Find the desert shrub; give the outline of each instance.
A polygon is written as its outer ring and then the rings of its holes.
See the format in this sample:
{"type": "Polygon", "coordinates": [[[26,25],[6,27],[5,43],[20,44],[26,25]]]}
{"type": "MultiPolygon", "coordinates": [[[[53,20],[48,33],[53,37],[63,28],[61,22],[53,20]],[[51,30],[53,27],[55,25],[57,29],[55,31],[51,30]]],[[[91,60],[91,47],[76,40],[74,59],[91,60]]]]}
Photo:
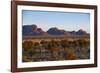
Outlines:
{"type": "Polygon", "coordinates": [[[79,47],[88,47],[90,45],[90,41],[88,41],[84,39],[81,39],[77,40],[79,47]]]}
{"type": "Polygon", "coordinates": [[[55,40],[51,40],[50,42],[52,47],[58,47],[55,40]]]}
{"type": "Polygon", "coordinates": [[[41,44],[45,44],[47,42],[45,40],[41,40],[40,43],[41,44]]]}
{"type": "Polygon", "coordinates": [[[60,50],[60,48],[52,48],[52,50],[51,48],[52,52],[57,52],[57,54],[60,50]]]}
{"type": "Polygon", "coordinates": [[[31,49],[33,44],[33,42],[31,41],[24,41],[22,44],[22,48],[25,50],[31,49]]]}
{"type": "Polygon", "coordinates": [[[28,53],[29,57],[31,58],[33,54],[33,51],[31,49],[28,53]]]}
{"type": "Polygon", "coordinates": [[[48,49],[54,48],[53,47],[51,42],[48,42],[48,49]]]}
{"type": "Polygon", "coordinates": [[[74,39],[72,47],[73,46],[75,48],[77,48],[78,44],[79,43],[75,40],[74,39]]]}
{"type": "Polygon", "coordinates": [[[85,47],[89,47],[90,45],[90,41],[88,40],[84,40],[84,45],[85,47]]]}
{"type": "Polygon", "coordinates": [[[67,57],[68,60],[73,60],[77,59],[77,55],[73,53],[70,53],[67,57]]]}
{"type": "Polygon", "coordinates": [[[40,43],[41,44],[43,48],[48,49],[48,42],[50,41],[41,40],[40,43]]]}
{"type": "Polygon", "coordinates": [[[72,48],[70,47],[74,47],[74,42],[69,40],[68,43],[67,47],[72,48]]]}
{"type": "Polygon", "coordinates": [[[34,42],[33,49],[39,49],[40,47],[40,43],[38,42],[34,42]]]}
{"type": "Polygon", "coordinates": [[[27,58],[29,57],[25,56],[22,56],[22,61],[25,62],[30,62],[31,60],[27,58]]]}
{"type": "Polygon", "coordinates": [[[72,47],[75,48],[78,46],[78,42],[74,40],[72,43],[72,47]]]}
{"type": "Polygon", "coordinates": [[[61,45],[64,49],[65,48],[68,46],[68,41],[66,40],[61,40],[61,45]]]}
{"type": "Polygon", "coordinates": [[[82,39],[78,39],[80,40],[77,40],[78,44],[79,47],[83,47],[83,45],[84,41],[82,39]]]}

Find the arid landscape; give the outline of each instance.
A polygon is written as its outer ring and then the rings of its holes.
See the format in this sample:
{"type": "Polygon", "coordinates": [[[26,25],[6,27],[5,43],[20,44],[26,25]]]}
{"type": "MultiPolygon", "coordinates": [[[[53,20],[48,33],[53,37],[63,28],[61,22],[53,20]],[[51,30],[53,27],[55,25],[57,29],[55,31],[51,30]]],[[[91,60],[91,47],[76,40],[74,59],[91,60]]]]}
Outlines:
{"type": "Polygon", "coordinates": [[[45,31],[40,28],[39,28],[35,25],[24,25],[23,28],[23,39],[22,43],[23,49],[22,55],[23,59],[22,57],[23,62],[31,62],[48,61],[57,61],[68,60],[72,60],[89,59],[90,57],[90,37],[89,33],[88,33],[85,31],[81,29],[80,29],[77,31],[68,31],[54,27],[53,27],[49,29],[47,30],[49,31],[45,31]]]}

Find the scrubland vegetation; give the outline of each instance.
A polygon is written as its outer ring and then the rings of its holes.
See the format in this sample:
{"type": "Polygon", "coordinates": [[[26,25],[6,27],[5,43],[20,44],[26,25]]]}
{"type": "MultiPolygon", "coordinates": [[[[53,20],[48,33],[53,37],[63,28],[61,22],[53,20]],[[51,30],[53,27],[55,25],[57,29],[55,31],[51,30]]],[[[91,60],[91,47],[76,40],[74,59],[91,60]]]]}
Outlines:
{"type": "Polygon", "coordinates": [[[58,38],[60,39],[53,39],[49,38],[47,39],[43,39],[39,38],[38,40],[40,41],[35,41],[35,39],[27,40],[29,39],[24,40],[26,39],[23,40],[22,45],[23,51],[22,55],[23,59],[22,58],[23,62],[31,62],[46,61],[53,61],[68,60],[74,60],[85,59],[89,59],[90,57],[90,42],[89,38],[82,38],[74,39],[76,38],[72,39],[67,39],[69,38],[62,39],[58,38]]]}

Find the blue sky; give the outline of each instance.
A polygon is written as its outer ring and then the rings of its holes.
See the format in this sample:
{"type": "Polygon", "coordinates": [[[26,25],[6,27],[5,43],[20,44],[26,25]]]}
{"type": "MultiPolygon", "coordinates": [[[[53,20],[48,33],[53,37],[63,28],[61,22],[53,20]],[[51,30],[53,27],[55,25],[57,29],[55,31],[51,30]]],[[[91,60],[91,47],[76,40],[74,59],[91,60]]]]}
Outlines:
{"type": "Polygon", "coordinates": [[[74,31],[72,30],[78,31],[76,30],[82,29],[88,32],[89,34],[90,30],[90,14],[88,13],[80,13],[76,12],[78,13],[74,12],[62,12],[48,11],[42,11],[28,10],[23,10],[22,13],[22,19],[23,25],[30,25],[35,24],[39,27],[43,29],[45,31],[46,31],[50,28],[53,27],[58,27],[56,28],[63,29],[69,31],[74,31]]]}

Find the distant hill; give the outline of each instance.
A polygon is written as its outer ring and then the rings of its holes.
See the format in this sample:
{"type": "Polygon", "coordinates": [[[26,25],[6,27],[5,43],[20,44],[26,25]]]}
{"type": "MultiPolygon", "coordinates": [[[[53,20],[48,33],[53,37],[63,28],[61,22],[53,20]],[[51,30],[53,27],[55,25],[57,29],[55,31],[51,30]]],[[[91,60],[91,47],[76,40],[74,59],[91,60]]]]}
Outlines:
{"type": "Polygon", "coordinates": [[[48,29],[48,31],[44,31],[43,29],[39,28],[34,24],[32,25],[23,25],[22,29],[23,28],[22,32],[23,30],[22,34],[23,32],[23,36],[40,36],[44,35],[42,36],[49,35],[56,35],[54,36],[61,35],[81,35],[79,36],[85,35],[89,35],[87,32],[81,29],[77,31],[68,31],[60,29],[56,27],[51,27],[53,28],[48,29]]]}
{"type": "Polygon", "coordinates": [[[32,35],[30,36],[43,35],[47,33],[45,32],[40,28],[39,28],[35,25],[24,25],[22,28],[24,29],[22,30],[23,32],[22,31],[23,35],[27,36],[32,35]]]}

